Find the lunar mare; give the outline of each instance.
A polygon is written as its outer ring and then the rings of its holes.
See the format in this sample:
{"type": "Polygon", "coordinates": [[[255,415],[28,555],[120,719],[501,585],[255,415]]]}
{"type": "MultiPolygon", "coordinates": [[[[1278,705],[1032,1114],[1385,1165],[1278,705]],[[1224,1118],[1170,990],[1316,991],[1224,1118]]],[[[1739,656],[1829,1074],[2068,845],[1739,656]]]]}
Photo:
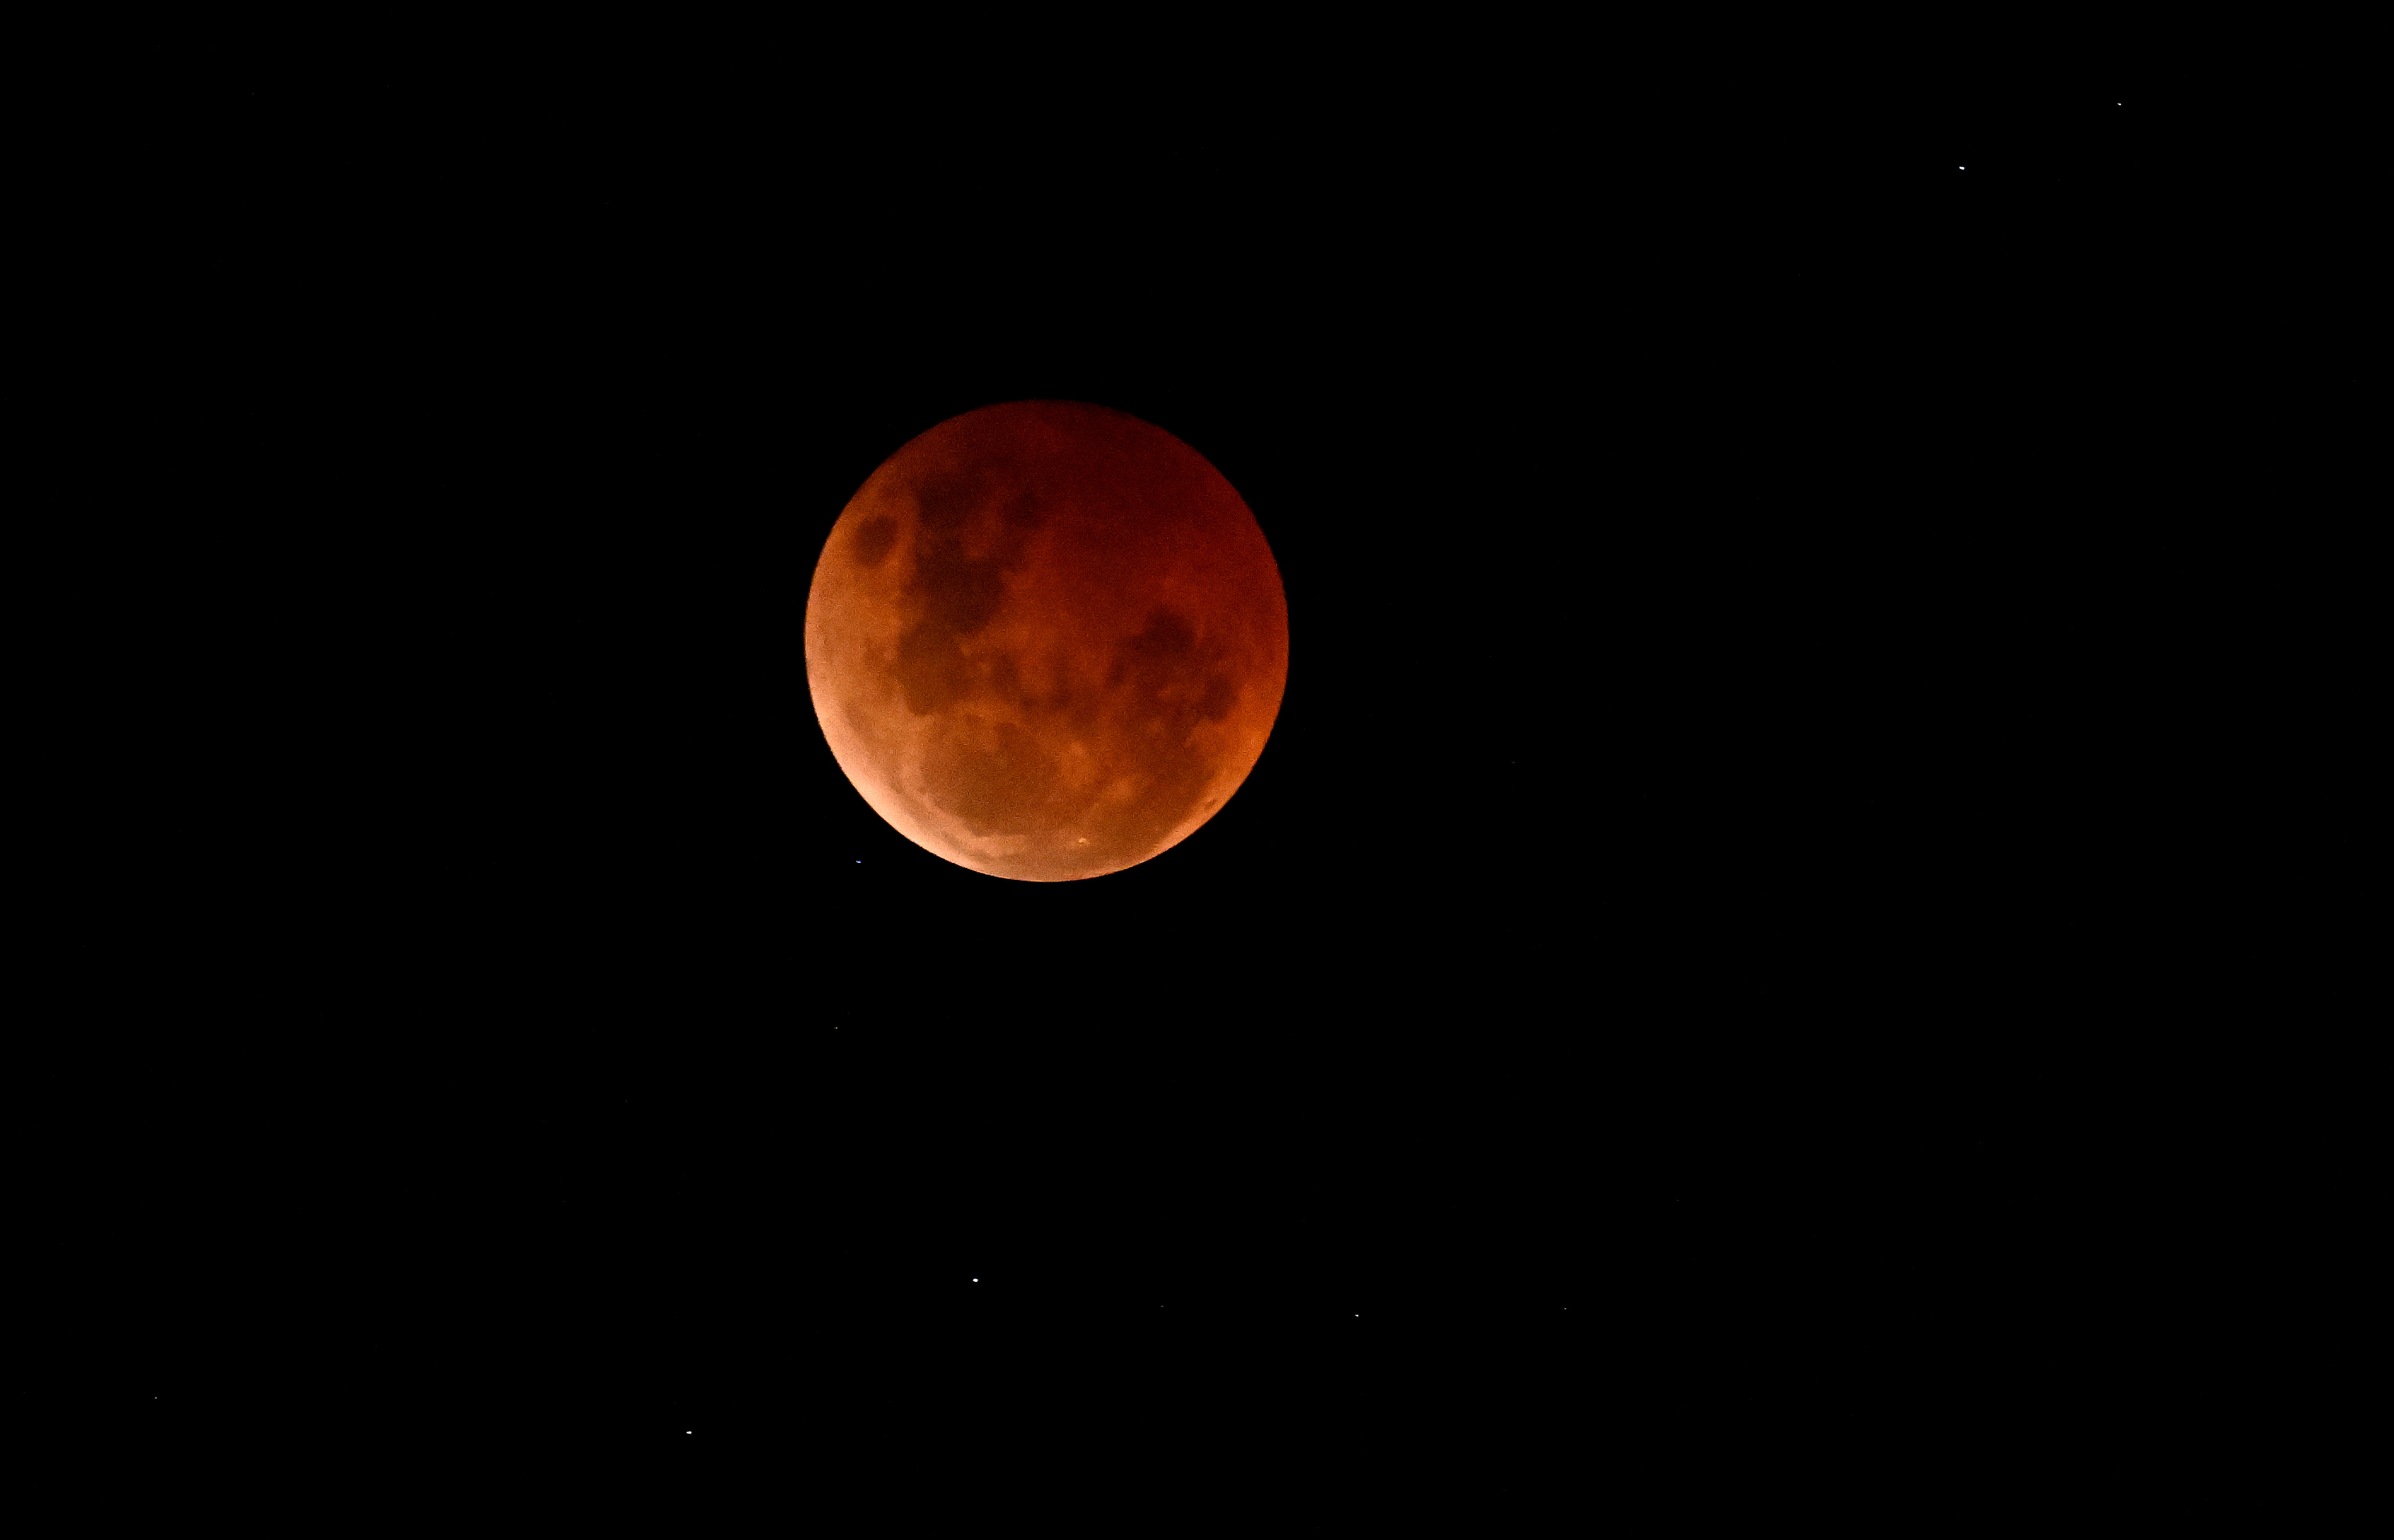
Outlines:
{"type": "Polygon", "coordinates": [[[1168,432],[1124,414],[1079,402],[1028,401],[984,408],[941,423],[901,448],[857,491],[826,540],[809,592],[805,640],[809,684],[818,720],[840,767],[872,808],[910,840],[954,863],[1000,877],[1067,882],[1118,872],[1172,848],[1210,819],[1243,783],[1268,741],[1284,692],[1288,649],[1286,605],[1275,560],[1251,512],[1217,468],[1168,432]]]}

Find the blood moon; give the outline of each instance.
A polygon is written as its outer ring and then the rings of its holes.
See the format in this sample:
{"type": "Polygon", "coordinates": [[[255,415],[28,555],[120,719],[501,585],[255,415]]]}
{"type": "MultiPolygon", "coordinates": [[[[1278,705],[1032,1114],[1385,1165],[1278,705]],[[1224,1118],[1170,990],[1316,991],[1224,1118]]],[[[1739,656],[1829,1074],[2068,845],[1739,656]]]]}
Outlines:
{"type": "Polygon", "coordinates": [[[1272,553],[1251,511],[1215,467],[1164,429],[1098,405],[1042,400],[985,407],[942,422],[899,449],[857,491],[826,539],[809,593],[804,647],[815,714],[841,769],[873,809],[907,838],[955,864],[1013,880],[1067,881],[1112,874],[1170,849],[1209,819],[1242,786],[1266,744],[1284,692],[1288,648],[1286,601],[1272,553]]]}

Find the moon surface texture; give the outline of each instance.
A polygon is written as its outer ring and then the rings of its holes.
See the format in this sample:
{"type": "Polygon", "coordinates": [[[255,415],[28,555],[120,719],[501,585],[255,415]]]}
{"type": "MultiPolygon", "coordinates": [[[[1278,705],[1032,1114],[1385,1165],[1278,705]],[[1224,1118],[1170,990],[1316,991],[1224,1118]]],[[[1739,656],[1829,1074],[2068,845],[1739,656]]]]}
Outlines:
{"type": "Polygon", "coordinates": [[[1217,468],[1169,432],[1116,411],[1074,401],[1023,401],[984,408],[944,421],[904,445],[865,481],[836,521],[815,569],[806,615],[805,657],[815,714],[841,769],[870,805],[905,837],[950,862],[993,876],[1067,882],[1118,872],[1170,849],[1213,816],[1242,785],[1263,751],[1283,696],[1288,657],[1287,609],[1276,562],[1253,513],[1217,468]]]}

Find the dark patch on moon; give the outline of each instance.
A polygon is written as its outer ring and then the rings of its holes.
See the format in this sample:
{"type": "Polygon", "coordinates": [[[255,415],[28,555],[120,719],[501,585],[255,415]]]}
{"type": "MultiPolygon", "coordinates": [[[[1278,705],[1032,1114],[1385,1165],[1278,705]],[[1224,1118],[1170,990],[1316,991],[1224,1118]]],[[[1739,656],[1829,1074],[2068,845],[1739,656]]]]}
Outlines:
{"type": "Polygon", "coordinates": [[[926,548],[918,552],[909,591],[920,617],[915,624],[958,638],[977,634],[989,624],[1004,602],[1006,565],[1002,559],[971,559],[957,541],[943,538],[926,542],[926,548]]]}
{"type": "Polygon", "coordinates": [[[941,472],[926,476],[916,489],[915,497],[920,526],[927,533],[941,533],[954,531],[969,520],[985,497],[985,478],[976,474],[941,472]]]}
{"type": "Polygon", "coordinates": [[[1234,707],[1239,697],[1238,688],[1229,678],[1217,676],[1209,680],[1198,704],[1197,713],[1202,719],[1211,722],[1225,720],[1234,707]]]}
{"type": "Polygon", "coordinates": [[[934,714],[980,691],[961,643],[988,627],[1005,603],[1007,576],[1026,559],[1031,534],[1041,520],[1036,500],[1025,493],[999,509],[1000,534],[993,553],[978,559],[970,555],[967,529],[992,495],[982,477],[929,477],[916,493],[919,526],[913,569],[904,589],[912,618],[901,633],[895,673],[909,710],[918,716],[934,714]]]}
{"type": "Polygon", "coordinates": [[[1144,629],[1125,641],[1115,664],[1112,682],[1119,684],[1133,671],[1152,676],[1193,652],[1196,640],[1194,631],[1186,619],[1165,607],[1159,606],[1151,612],[1144,629]]]}
{"type": "Polygon", "coordinates": [[[866,521],[859,527],[852,542],[852,555],[856,564],[868,569],[876,567],[888,557],[897,542],[900,531],[896,520],[885,516],[866,521]]]}

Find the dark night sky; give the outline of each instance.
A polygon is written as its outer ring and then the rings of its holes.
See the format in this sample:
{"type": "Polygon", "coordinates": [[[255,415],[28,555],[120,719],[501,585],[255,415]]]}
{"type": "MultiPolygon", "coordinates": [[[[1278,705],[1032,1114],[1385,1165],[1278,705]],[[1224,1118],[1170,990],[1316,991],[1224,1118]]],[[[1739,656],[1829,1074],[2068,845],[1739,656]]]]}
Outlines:
{"type": "Polygon", "coordinates": [[[2074,675],[2129,526],[2089,516],[2135,401],[2094,378],[2132,343],[2136,245],[2087,190],[2146,152],[2084,102],[1880,138],[1868,162],[1807,171],[1782,137],[1748,164],[1690,129],[1654,151],[1537,101],[1467,136],[1414,117],[1266,180],[1196,144],[1133,163],[1096,134],[955,139],[878,181],[814,143],[795,192],[764,114],[507,118],[390,93],[342,105],[254,100],[156,181],[181,197],[141,410],[168,422],[178,511],[124,533],[178,639],[139,664],[136,735],[179,769],[134,780],[150,881],[120,904],[205,1033],[144,1039],[143,1206],[157,1268],[198,1283],[150,1303],[152,1368],[186,1402],[261,1384],[229,1339],[317,1341],[270,1383],[329,1406],[467,1382],[522,1425],[782,1427],[796,1382],[902,1421],[893,1385],[1196,1383],[1266,1361],[1349,1389],[1414,1374],[1538,1394],[1606,1366],[1806,1362],[1818,1336],[1952,1309],[1993,1269],[2060,1125],[1996,1119],[1987,1107],[2038,1052],[2045,958],[2100,943],[2088,912],[2136,841],[2056,874],[2052,831],[2128,774],[2074,675]],[[841,777],[811,717],[799,638],[811,561],[849,493],[907,438],[975,405],[1039,396],[1100,401],[1175,432],[1239,487],[1274,547],[1290,599],[1292,673],[1271,744],[1226,810],[1163,858],[1093,883],[1016,885],[951,867],[884,827],[841,777]],[[2048,142],[2111,135],[2055,194],[2048,142]]]}

